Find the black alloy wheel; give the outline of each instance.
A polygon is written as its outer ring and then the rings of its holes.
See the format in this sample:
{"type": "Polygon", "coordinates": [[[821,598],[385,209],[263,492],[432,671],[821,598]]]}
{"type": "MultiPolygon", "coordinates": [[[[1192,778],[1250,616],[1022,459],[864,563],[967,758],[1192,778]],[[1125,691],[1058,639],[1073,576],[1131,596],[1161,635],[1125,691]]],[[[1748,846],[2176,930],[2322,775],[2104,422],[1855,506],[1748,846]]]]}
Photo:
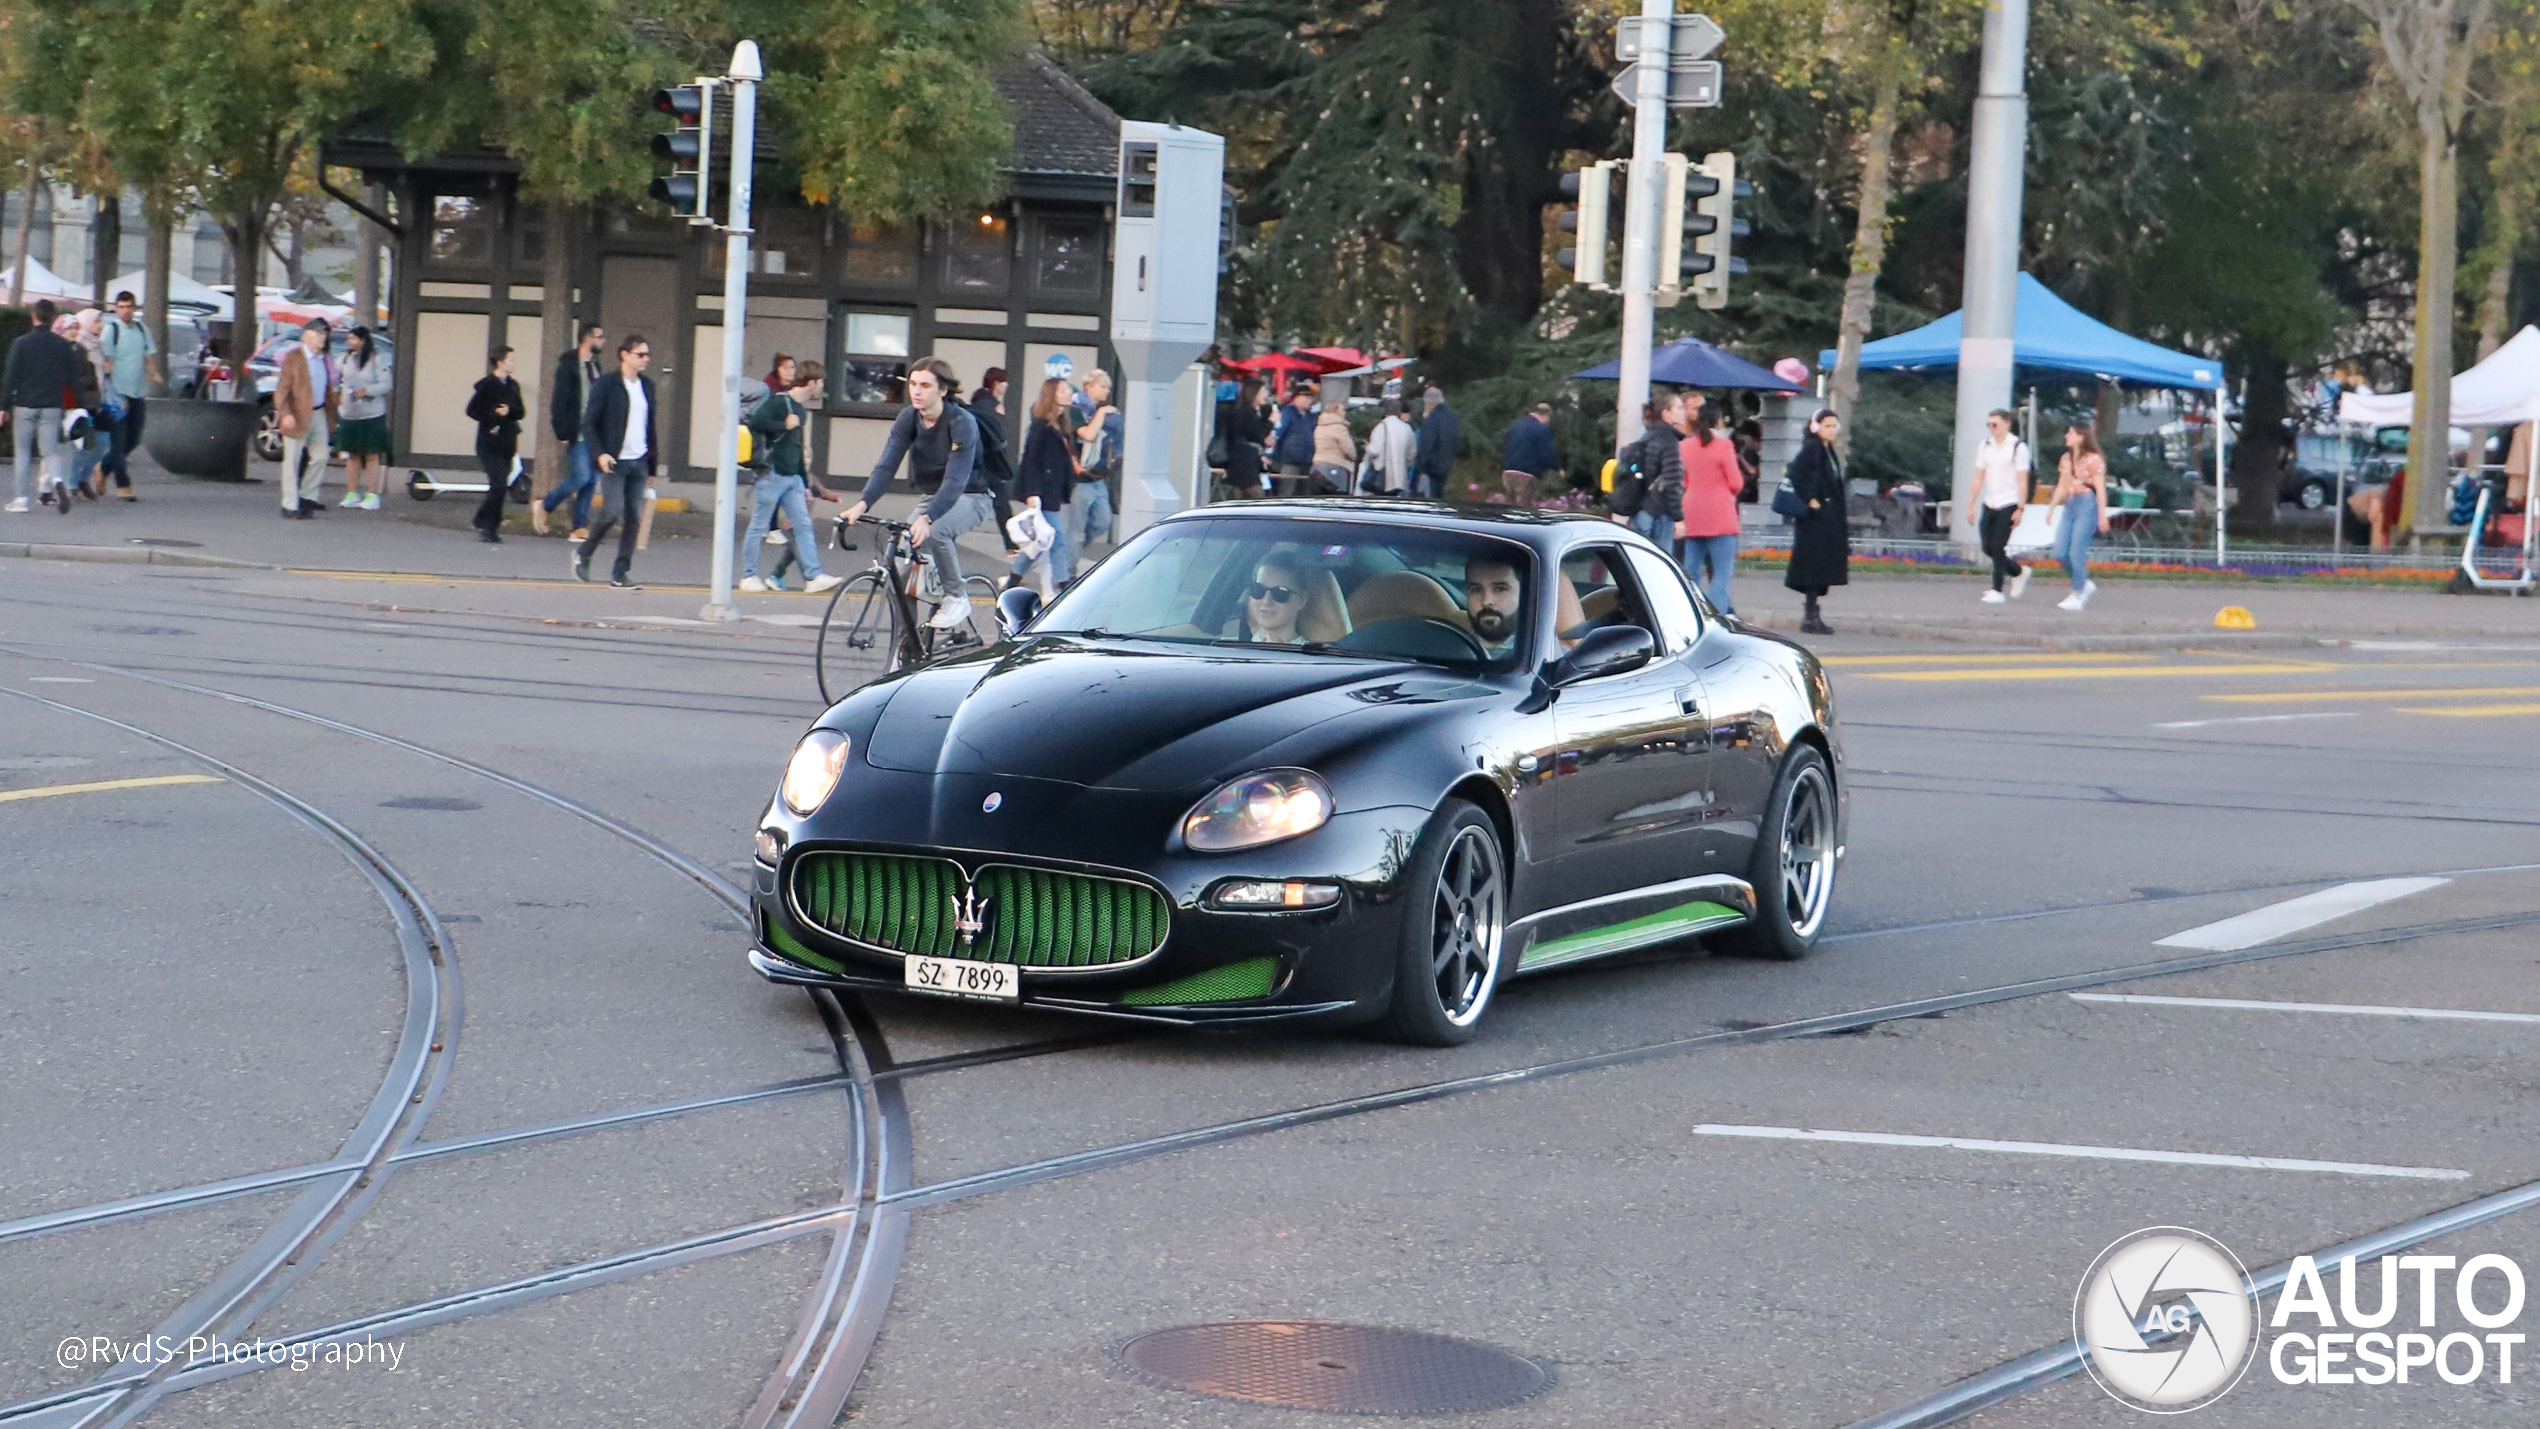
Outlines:
{"type": "Polygon", "coordinates": [[[1835,796],[1826,760],[1814,746],[1802,744],[1789,750],[1773,788],[1748,872],[1758,903],[1753,919],[1719,937],[1725,950],[1744,956],[1792,961],[1807,956],[1823,927],[1836,880],[1835,796]]]}
{"type": "Polygon", "coordinates": [[[1474,1038],[1500,976],[1507,903],[1504,859],[1495,826],[1480,809],[1460,799],[1449,799],[1440,808],[1421,837],[1404,877],[1404,918],[1387,1028],[1392,1037],[1411,1044],[1438,1047],[1459,1045],[1474,1038]]]}

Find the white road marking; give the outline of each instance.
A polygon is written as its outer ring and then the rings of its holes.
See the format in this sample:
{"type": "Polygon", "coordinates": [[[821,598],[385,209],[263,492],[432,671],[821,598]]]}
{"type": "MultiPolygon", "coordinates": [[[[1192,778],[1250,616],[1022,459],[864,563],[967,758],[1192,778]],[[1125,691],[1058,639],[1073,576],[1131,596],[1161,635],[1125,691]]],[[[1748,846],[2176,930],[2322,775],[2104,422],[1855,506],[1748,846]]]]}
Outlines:
{"type": "Polygon", "coordinates": [[[2168,996],[2085,993],[2068,994],[2077,1001],[2245,1010],[2256,1010],[2400,1018],[2487,1021],[2540,1024],[2540,1014],[2468,1010],[2168,996]]]}
{"type": "Polygon", "coordinates": [[[2359,712],[2329,712],[2206,719],[2155,723],[2152,727],[2164,729],[2185,729],[2211,726],[2359,717],[2359,712]]]}
{"type": "Polygon", "coordinates": [[[2245,949],[2447,883],[2448,879],[2433,877],[2410,877],[2351,882],[2277,903],[2235,917],[2196,927],[2157,941],[2154,946],[2216,951],[2245,949]]]}
{"type": "Polygon", "coordinates": [[[1826,1142],[1926,1149],[1940,1149],[2233,1168],[2435,1180],[2465,1180],[2472,1174],[2465,1170],[2125,1148],[1762,1126],[1703,1124],[1693,1129],[1697,1135],[1826,1142]]]}
{"type": "Polygon", "coordinates": [[[94,679],[82,677],[37,676],[28,678],[29,683],[45,683],[52,684],[95,683],[94,679]]]}

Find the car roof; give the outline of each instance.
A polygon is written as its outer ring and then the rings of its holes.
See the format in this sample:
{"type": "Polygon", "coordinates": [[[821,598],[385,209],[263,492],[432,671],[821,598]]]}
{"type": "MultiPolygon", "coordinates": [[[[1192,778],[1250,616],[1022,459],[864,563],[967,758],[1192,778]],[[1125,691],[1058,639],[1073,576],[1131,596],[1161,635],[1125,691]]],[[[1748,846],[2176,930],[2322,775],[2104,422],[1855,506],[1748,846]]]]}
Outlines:
{"type": "Polygon", "coordinates": [[[1330,498],[1273,498],[1215,503],[1175,513],[1167,521],[1227,518],[1278,520],[1315,518],[1460,531],[1518,539],[1544,550],[1564,548],[1589,535],[1623,535],[1629,532],[1593,512],[1551,511],[1438,501],[1334,497],[1330,498]]]}

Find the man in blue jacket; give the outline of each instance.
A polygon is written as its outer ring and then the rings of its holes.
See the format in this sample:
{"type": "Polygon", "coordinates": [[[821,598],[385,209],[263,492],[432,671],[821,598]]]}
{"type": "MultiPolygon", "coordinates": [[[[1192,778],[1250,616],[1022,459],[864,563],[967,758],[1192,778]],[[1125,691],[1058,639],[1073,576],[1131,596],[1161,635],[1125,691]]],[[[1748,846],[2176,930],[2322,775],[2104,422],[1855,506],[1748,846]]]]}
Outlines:
{"type": "Polygon", "coordinates": [[[1447,403],[1446,395],[1438,388],[1430,385],[1423,393],[1424,416],[1418,432],[1415,453],[1414,495],[1433,498],[1442,497],[1447,491],[1454,463],[1461,454],[1463,445],[1460,418],[1447,403]]]}
{"type": "Polygon", "coordinates": [[[861,496],[841,513],[841,520],[852,525],[884,492],[905,457],[911,468],[912,484],[929,493],[910,523],[910,540],[938,573],[944,597],[927,623],[942,631],[966,631],[971,608],[957,552],[956,537],[991,519],[990,489],[977,461],[979,430],[974,415],[952,397],[959,385],[953,370],[941,357],[919,359],[906,378],[910,405],[897,416],[861,496]]]}
{"type": "Polygon", "coordinates": [[[1275,495],[1294,496],[1302,494],[1313,464],[1315,387],[1302,383],[1289,394],[1271,439],[1270,460],[1276,470],[1275,495]]]}
{"type": "Polygon", "coordinates": [[[1550,428],[1552,409],[1548,402],[1540,402],[1513,423],[1503,443],[1503,476],[1512,504],[1531,506],[1536,485],[1559,465],[1558,454],[1550,428]]]}

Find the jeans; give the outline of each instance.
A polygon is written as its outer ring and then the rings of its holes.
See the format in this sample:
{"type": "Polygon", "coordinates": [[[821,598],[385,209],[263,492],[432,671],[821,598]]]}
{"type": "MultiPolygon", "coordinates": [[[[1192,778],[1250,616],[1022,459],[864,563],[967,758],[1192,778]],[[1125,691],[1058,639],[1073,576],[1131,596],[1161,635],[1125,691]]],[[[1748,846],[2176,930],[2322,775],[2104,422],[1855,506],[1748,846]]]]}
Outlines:
{"type": "Polygon", "coordinates": [[[285,511],[296,511],[302,503],[322,503],[322,491],[329,455],[330,429],[325,411],[312,411],[307,430],[300,436],[285,436],[279,482],[280,508],[285,511]],[[304,452],[307,458],[306,475],[301,474],[301,463],[304,452]]]}
{"type": "Polygon", "coordinates": [[[586,562],[606,539],[613,524],[619,528],[620,538],[612,573],[617,580],[628,577],[640,525],[644,489],[650,477],[651,457],[618,460],[613,470],[599,475],[604,506],[584,542],[577,548],[579,557],[586,562]]]}
{"type": "MultiPolygon", "coordinates": [[[[991,498],[986,493],[970,493],[962,496],[937,520],[931,524],[929,536],[919,552],[934,564],[948,603],[955,597],[967,598],[956,540],[959,535],[984,524],[992,518],[991,498]]],[[[1080,500],[1084,488],[1079,487],[1080,500]]]]}
{"type": "Polygon", "coordinates": [[[1038,558],[1026,557],[1018,552],[1010,562],[1010,574],[1019,581],[1037,562],[1043,566],[1053,588],[1072,579],[1073,555],[1067,531],[1066,508],[1062,508],[1057,519],[1050,522],[1054,538],[1048,549],[1038,558]]]}
{"type": "Polygon", "coordinates": [[[568,447],[566,479],[551,490],[543,500],[544,509],[551,514],[569,498],[573,503],[572,524],[573,529],[585,529],[589,526],[591,503],[599,475],[587,440],[576,439],[568,447]]]}
{"type": "Polygon", "coordinates": [[[1106,481],[1088,480],[1077,483],[1064,513],[1063,524],[1072,561],[1089,553],[1092,541],[1098,535],[1108,535],[1116,529],[1110,490],[1106,481]]]}
{"type": "Polygon", "coordinates": [[[93,415],[87,432],[81,441],[69,447],[71,485],[84,487],[92,475],[112,455],[114,424],[100,413],[93,415]]]}
{"type": "Polygon", "coordinates": [[[1630,528],[1649,538],[1663,549],[1671,549],[1673,542],[1673,524],[1662,514],[1644,510],[1632,513],[1629,518],[1630,528]]]}
{"type": "Polygon", "coordinates": [[[2088,551],[2097,531],[2098,515],[2098,498],[2092,494],[2078,494],[2065,501],[2062,525],[2055,536],[2054,555],[2067,571],[2073,591],[2080,592],[2088,585],[2088,551]]]}
{"type": "Polygon", "coordinates": [[[1982,549],[1992,562],[1992,589],[2001,591],[2006,581],[2022,574],[2025,567],[2008,556],[2007,545],[2021,513],[2022,507],[2016,504],[2003,507],[1983,507],[1980,515],[1979,532],[1982,549]]]}
{"type": "Polygon", "coordinates": [[[128,457],[139,446],[143,435],[146,415],[145,398],[126,397],[124,417],[109,425],[113,438],[112,448],[104,463],[104,470],[111,476],[119,489],[130,490],[128,457]]]}
{"type": "Polygon", "coordinates": [[[1734,613],[1732,579],[1739,548],[1739,534],[1730,533],[1725,535],[1686,537],[1682,544],[1684,569],[1694,578],[1715,611],[1725,614],[1734,613]]]}
{"type": "Polygon", "coordinates": [[[743,547],[742,569],[744,577],[757,576],[766,535],[781,508],[790,528],[794,553],[807,581],[824,574],[817,554],[818,536],[809,511],[806,480],[802,474],[769,473],[754,482],[752,512],[743,547]]]}
{"type": "Polygon", "coordinates": [[[11,421],[15,453],[14,464],[15,496],[19,502],[31,502],[36,493],[30,482],[30,465],[40,456],[45,465],[47,486],[67,481],[68,462],[62,434],[62,411],[57,407],[34,408],[13,407],[11,421]]]}

